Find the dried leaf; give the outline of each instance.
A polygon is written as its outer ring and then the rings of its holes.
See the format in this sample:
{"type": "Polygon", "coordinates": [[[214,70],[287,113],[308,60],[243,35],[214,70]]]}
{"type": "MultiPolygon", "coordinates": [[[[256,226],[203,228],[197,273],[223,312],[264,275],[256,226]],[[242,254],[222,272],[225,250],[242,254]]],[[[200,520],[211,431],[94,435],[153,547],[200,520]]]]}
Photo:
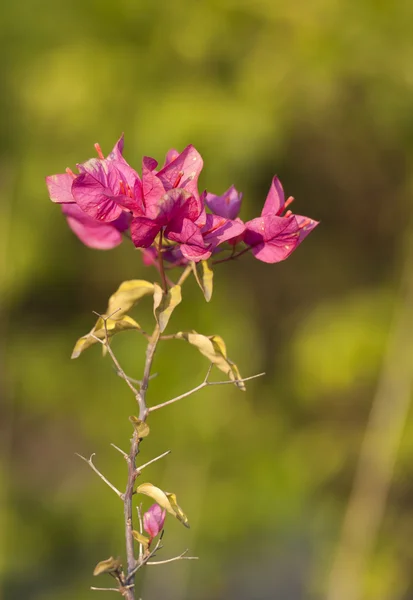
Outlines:
{"type": "Polygon", "coordinates": [[[92,574],[95,576],[105,573],[112,573],[120,571],[122,566],[120,558],[115,559],[111,556],[110,558],[100,562],[97,564],[92,574]]]}
{"type": "Polygon", "coordinates": [[[188,518],[177,503],[175,494],[168,493],[163,491],[159,488],[150,483],[144,483],[137,487],[136,492],[149,496],[156,501],[159,505],[176,518],[185,526],[189,528],[188,518]]]}
{"type": "Polygon", "coordinates": [[[129,419],[132,424],[133,424],[134,428],[137,433],[139,438],[144,438],[148,436],[150,432],[150,429],[148,424],[134,416],[130,416],[129,419]]]}
{"type": "Polygon", "coordinates": [[[199,286],[202,291],[207,302],[209,302],[212,296],[213,290],[213,271],[209,266],[207,261],[204,260],[197,263],[192,262],[192,269],[196,280],[199,286]]]}
{"type": "MultiPolygon", "coordinates": [[[[193,332],[179,332],[176,336],[177,338],[184,339],[193,345],[219,369],[226,374],[227,374],[230,379],[235,381],[241,379],[241,376],[237,367],[232,361],[227,358],[226,346],[223,340],[220,336],[206,336],[193,332]]],[[[234,384],[240,389],[244,391],[246,390],[244,383],[239,381],[234,384]]]]}
{"type": "Polygon", "coordinates": [[[143,297],[154,292],[154,285],[148,281],[142,280],[129,280],[122,283],[114,294],[110,297],[107,309],[106,314],[115,320],[119,320],[126,313],[143,297]]]}
{"type": "Polygon", "coordinates": [[[166,294],[159,285],[155,283],[154,286],[154,316],[159,325],[161,333],[164,331],[168,323],[170,317],[174,309],[182,300],[181,291],[181,286],[177,285],[170,288],[166,294]]]}
{"type": "MultiPolygon", "coordinates": [[[[88,348],[98,342],[97,338],[101,340],[105,340],[105,333],[104,322],[102,318],[99,318],[93,329],[87,334],[78,339],[73,350],[71,357],[73,359],[77,358],[83,352],[88,348]]],[[[125,315],[119,320],[107,319],[106,323],[108,335],[109,338],[122,331],[135,329],[140,331],[141,327],[135,320],[130,317],[125,315]]]]}

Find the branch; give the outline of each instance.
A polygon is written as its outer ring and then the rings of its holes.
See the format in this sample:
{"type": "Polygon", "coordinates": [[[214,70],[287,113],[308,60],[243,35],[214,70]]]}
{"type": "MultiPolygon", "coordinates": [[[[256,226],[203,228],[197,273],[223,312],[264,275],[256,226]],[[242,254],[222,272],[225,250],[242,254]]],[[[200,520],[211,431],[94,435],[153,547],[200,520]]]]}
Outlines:
{"type": "Polygon", "coordinates": [[[209,386],[216,385],[226,385],[231,384],[242,383],[265,375],[265,373],[260,373],[246,378],[235,380],[229,380],[214,382],[209,381],[208,378],[211,371],[212,365],[211,363],[208,371],[206,376],[203,382],[191,390],[174,398],[170,400],[154,406],[153,407],[149,407],[148,412],[152,412],[174,403],[189,396],[202,389],[209,386]]]}
{"type": "Polygon", "coordinates": [[[185,560],[198,560],[199,557],[187,556],[185,555],[188,551],[188,549],[186,549],[181,555],[168,559],[161,561],[157,561],[147,562],[147,565],[155,565],[153,566],[165,564],[176,561],[184,559],[185,560]]]}
{"type": "Polygon", "coordinates": [[[136,470],[139,475],[141,471],[148,466],[164,457],[171,453],[171,450],[169,450],[149,461],[143,465],[138,467],[137,468],[136,470]]]}
{"type": "MultiPolygon", "coordinates": [[[[142,502],[137,508],[139,524],[139,529],[141,536],[143,533],[143,526],[142,507],[142,502]]],[[[143,557],[143,546],[140,542],[139,545],[139,561],[142,561],[143,557]]]]}
{"type": "MultiPolygon", "coordinates": [[[[128,459],[128,478],[125,493],[123,496],[124,502],[124,515],[126,544],[127,568],[126,582],[133,586],[135,573],[143,562],[139,560],[138,565],[134,553],[133,520],[132,512],[133,506],[132,500],[134,492],[134,484],[136,479],[140,472],[136,467],[136,458],[139,452],[140,438],[135,430],[131,442],[131,446],[128,459]]],[[[153,361],[160,335],[160,329],[158,324],[157,324],[149,341],[146,352],[146,357],[143,376],[140,387],[140,391],[136,393],[136,397],[139,407],[139,419],[145,421],[148,415],[146,403],[146,394],[149,383],[153,361]]],[[[126,593],[128,600],[133,600],[134,596],[134,590],[132,589],[126,593]]],[[[129,380],[125,379],[129,386],[133,388],[133,386],[129,380]]]]}
{"type": "Polygon", "coordinates": [[[75,452],[76,456],[77,456],[87,463],[92,469],[121,499],[123,499],[123,495],[105,476],[97,469],[92,460],[95,455],[95,453],[93,453],[89,459],[88,459],[81,455],[75,452]]]}
{"type": "Polygon", "coordinates": [[[129,455],[117,446],[115,444],[111,443],[110,445],[123,455],[126,460],[129,460],[129,455]]]}
{"type": "Polygon", "coordinates": [[[96,591],[112,591],[120,593],[122,591],[118,588],[104,588],[94,587],[90,587],[91,590],[96,591]]]}
{"type": "Polygon", "coordinates": [[[119,309],[108,316],[103,315],[93,311],[99,318],[102,318],[104,324],[105,336],[104,344],[116,368],[118,375],[123,379],[134,394],[137,399],[139,394],[139,393],[132,383],[129,377],[127,377],[115,355],[109,343],[109,339],[107,325],[107,320],[111,318],[119,309]]]}
{"type": "Polygon", "coordinates": [[[156,544],[156,545],[152,551],[138,563],[135,567],[127,577],[126,579],[126,583],[127,583],[132,580],[135,576],[138,570],[144,566],[146,564],[147,564],[151,557],[155,556],[157,551],[163,547],[161,543],[163,535],[163,531],[162,531],[159,539],[156,544]]]}

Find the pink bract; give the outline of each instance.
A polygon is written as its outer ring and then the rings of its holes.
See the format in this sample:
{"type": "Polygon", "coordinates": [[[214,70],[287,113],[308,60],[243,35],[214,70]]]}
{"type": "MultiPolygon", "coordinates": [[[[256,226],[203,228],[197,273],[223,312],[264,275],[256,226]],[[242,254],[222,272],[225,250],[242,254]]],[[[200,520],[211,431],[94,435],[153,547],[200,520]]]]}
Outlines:
{"type": "Polygon", "coordinates": [[[150,536],[152,538],[156,537],[162,530],[163,528],[166,515],[166,510],[162,510],[158,504],[153,504],[148,511],[144,513],[143,518],[143,523],[144,529],[150,536]]]}

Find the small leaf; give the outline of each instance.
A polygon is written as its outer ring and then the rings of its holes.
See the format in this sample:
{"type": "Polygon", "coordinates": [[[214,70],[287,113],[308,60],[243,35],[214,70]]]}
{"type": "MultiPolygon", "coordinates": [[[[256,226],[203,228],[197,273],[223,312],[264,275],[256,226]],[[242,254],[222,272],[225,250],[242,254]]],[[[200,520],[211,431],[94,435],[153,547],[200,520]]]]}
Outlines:
{"type": "MultiPolygon", "coordinates": [[[[223,340],[220,336],[206,336],[193,332],[179,332],[176,336],[177,338],[184,339],[193,345],[219,369],[226,374],[227,374],[230,379],[235,381],[241,379],[241,376],[237,367],[232,361],[227,358],[226,346],[223,340]]],[[[246,389],[244,383],[239,381],[234,384],[243,391],[246,389]]]]}
{"type": "Polygon", "coordinates": [[[141,420],[134,416],[130,416],[129,419],[130,421],[133,425],[136,432],[141,439],[146,437],[149,435],[150,431],[149,425],[145,422],[141,420]]]}
{"type": "Polygon", "coordinates": [[[164,331],[168,323],[170,317],[174,309],[182,300],[181,291],[181,286],[178,285],[172,286],[166,294],[159,285],[155,283],[154,286],[154,316],[159,325],[161,333],[164,331]]]}
{"type": "Polygon", "coordinates": [[[122,567],[121,560],[110,557],[110,558],[100,562],[97,564],[92,574],[95,576],[105,573],[112,573],[120,571],[121,567],[122,567]]]}
{"type": "Polygon", "coordinates": [[[212,296],[213,290],[213,271],[209,266],[207,261],[204,260],[197,263],[192,262],[192,269],[196,280],[199,286],[202,291],[207,302],[209,302],[212,296]]]}
{"type": "Polygon", "coordinates": [[[126,313],[143,297],[154,292],[154,285],[148,281],[142,280],[129,280],[122,283],[114,294],[110,297],[107,309],[106,314],[115,320],[119,320],[126,313]]]}
{"type": "MultiPolygon", "coordinates": [[[[101,340],[105,340],[105,333],[104,322],[102,318],[99,318],[93,329],[87,334],[78,339],[73,350],[71,357],[73,359],[77,358],[85,350],[98,342],[97,338],[101,340]]],[[[125,315],[119,320],[107,319],[106,323],[108,336],[110,338],[117,333],[122,331],[134,329],[139,331],[141,327],[135,320],[130,317],[125,315]]]]}
{"type": "Polygon", "coordinates": [[[134,538],[134,539],[144,547],[144,548],[145,553],[149,546],[149,538],[143,535],[139,532],[133,529],[132,534],[134,538]]]}
{"type": "Polygon", "coordinates": [[[144,483],[137,487],[136,492],[146,495],[154,499],[159,505],[176,518],[185,526],[189,528],[188,518],[177,503],[175,494],[168,493],[163,491],[159,488],[150,483],[144,483]]]}

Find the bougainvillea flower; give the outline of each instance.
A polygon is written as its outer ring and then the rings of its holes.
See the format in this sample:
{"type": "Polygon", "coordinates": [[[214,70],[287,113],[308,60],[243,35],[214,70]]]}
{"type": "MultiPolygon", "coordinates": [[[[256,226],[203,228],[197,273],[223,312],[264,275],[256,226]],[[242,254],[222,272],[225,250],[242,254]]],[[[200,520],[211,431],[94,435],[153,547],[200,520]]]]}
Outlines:
{"type": "Polygon", "coordinates": [[[312,230],[317,226],[318,222],[303,216],[292,214],[289,209],[283,216],[284,211],[292,202],[294,198],[290,197],[286,201],[281,183],[278,178],[274,177],[262,211],[261,216],[246,223],[246,229],[244,235],[244,242],[251,247],[252,252],[259,260],[269,263],[275,263],[286,259],[312,230]]]}
{"type": "Polygon", "coordinates": [[[157,536],[161,532],[163,528],[166,515],[166,510],[162,510],[158,504],[153,504],[148,511],[144,513],[143,518],[143,523],[144,529],[149,535],[151,539],[157,536]]]}
{"type": "Polygon", "coordinates": [[[238,192],[234,186],[232,185],[223,195],[219,196],[209,193],[206,196],[205,202],[213,214],[230,219],[235,219],[238,215],[240,210],[242,199],[242,193],[238,192]]]}
{"type": "Polygon", "coordinates": [[[122,241],[122,232],[128,229],[130,220],[127,214],[125,213],[115,221],[108,223],[104,223],[97,221],[85,213],[75,203],[62,204],[62,211],[66,218],[69,226],[78,238],[87,246],[96,249],[102,250],[111,249],[119,245],[122,241]]]}
{"type": "Polygon", "coordinates": [[[147,247],[151,246],[159,232],[164,229],[163,234],[166,239],[180,243],[183,255],[188,258],[187,253],[198,255],[198,246],[200,245],[204,248],[203,238],[200,229],[195,224],[203,209],[201,201],[184,189],[172,189],[166,193],[155,203],[151,205],[148,211],[153,217],[137,217],[132,220],[131,227],[132,240],[137,247],[147,247]]]}
{"type": "Polygon", "coordinates": [[[122,202],[131,196],[136,182],[140,179],[138,175],[126,162],[111,160],[92,159],[81,165],[81,173],[72,182],[72,193],[74,200],[82,210],[95,219],[105,222],[109,222],[118,218],[123,212],[122,202]]]}
{"type": "MultiPolygon", "coordinates": [[[[68,168],[66,173],[49,176],[46,177],[46,182],[51,200],[57,203],[74,203],[75,201],[72,194],[72,185],[77,176],[68,168]]],[[[103,155],[99,144],[94,144],[98,154],[100,161],[116,161],[127,164],[122,154],[124,143],[123,134],[116,143],[114,147],[106,159],[103,155]]],[[[89,161],[77,165],[79,172],[86,172],[89,161]]],[[[90,159],[91,162],[99,159],[90,159]]]]}

